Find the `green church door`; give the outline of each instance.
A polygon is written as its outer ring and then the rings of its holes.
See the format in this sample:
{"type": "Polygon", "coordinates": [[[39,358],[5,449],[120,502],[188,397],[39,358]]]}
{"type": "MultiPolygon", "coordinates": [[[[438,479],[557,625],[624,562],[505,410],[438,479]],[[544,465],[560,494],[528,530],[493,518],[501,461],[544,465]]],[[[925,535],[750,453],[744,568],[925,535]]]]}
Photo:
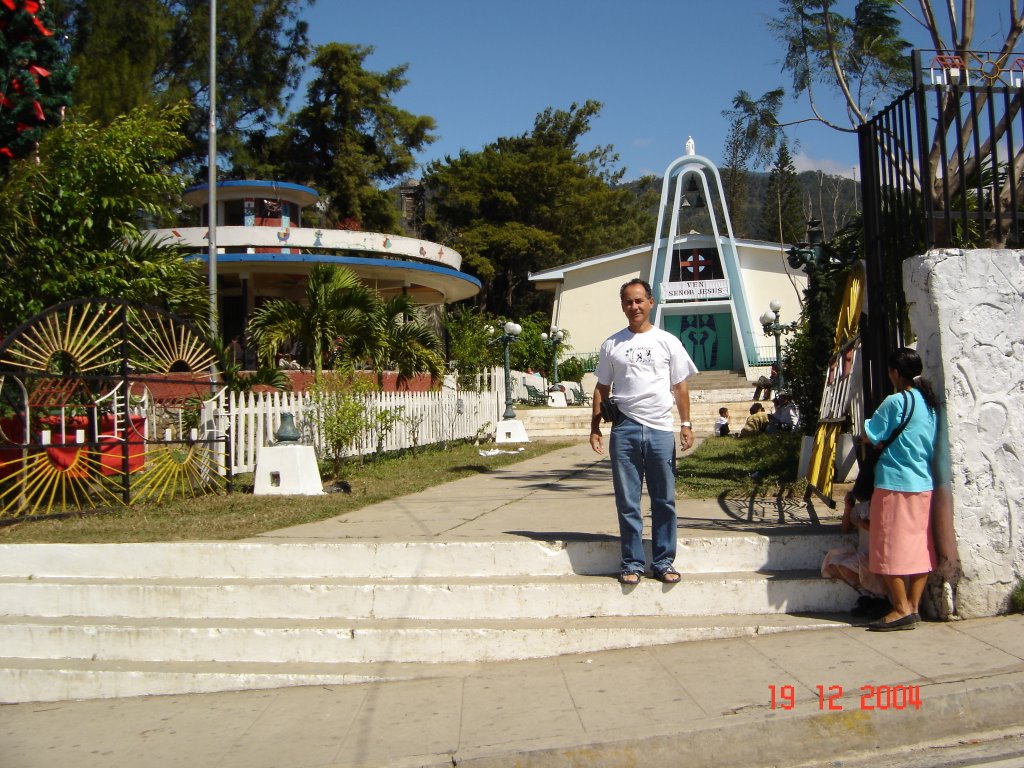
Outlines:
{"type": "Polygon", "coordinates": [[[733,340],[731,315],[726,312],[722,313],[677,316],[668,316],[664,318],[664,329],[680,339],[697,368],[702,371],[715,370],[731,370],[733,362],[733,340]]]}

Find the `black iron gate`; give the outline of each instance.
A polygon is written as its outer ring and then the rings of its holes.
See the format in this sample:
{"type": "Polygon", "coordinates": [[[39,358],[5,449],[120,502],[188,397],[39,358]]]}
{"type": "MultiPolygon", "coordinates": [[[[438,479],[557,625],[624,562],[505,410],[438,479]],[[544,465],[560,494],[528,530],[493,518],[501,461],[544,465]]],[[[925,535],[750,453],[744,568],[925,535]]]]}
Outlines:
{"type": "Polygon", "coordinates": [[[908,336],[905,299],[902,283],[902,260],[934,248],[1020,247],[1024,239],[1024,114],[1021,109],[1024,92],[1024,53],[914,51],[914,86],[859,130],[869,311],[867,327],[863,329],[865,399],[870,413],[890,389],[884,365],[889,350],[904,343],[908,336]]]}

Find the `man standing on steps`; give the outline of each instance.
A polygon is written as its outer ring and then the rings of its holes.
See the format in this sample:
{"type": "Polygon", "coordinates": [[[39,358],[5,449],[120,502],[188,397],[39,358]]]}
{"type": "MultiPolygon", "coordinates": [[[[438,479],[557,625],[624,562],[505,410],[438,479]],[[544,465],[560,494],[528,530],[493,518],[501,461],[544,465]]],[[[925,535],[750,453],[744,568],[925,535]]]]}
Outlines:
{"type": "Polygon", "coordinates": [[[677,583],[681,575],[672,567],[676,553],[677,523],[675,508],[675,452],[673,405],[681,418],[680,442],[684,451],[694,444],[687,378],[698,371],[678,338],[652,325],[649,318],[654,302],[650,285],[637,277],[620,287],[620,303],[629,325],[602,342],[596,374],[598,381],[594,394],[590,446],[601,455],[604,451],[601,428],[602,408],[614,403],[609,451],[620,531],[622,556],[619,580],[624,585],[637,585],[645,569],[645,555],[642,542],[643,518],[640,504],[642,484],[646,480],[652,518],[652,574],[664,583],[677,583]]]}

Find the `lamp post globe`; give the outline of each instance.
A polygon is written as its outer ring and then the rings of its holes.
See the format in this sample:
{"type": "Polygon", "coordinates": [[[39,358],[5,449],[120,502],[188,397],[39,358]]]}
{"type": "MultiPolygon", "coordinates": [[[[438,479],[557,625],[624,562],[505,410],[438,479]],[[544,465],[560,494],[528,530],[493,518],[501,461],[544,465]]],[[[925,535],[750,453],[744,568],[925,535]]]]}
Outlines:
{"type": "MultiPolygon", "coordinates": [[[[517,341],[522,331],[522,326],[512,321],[507,321],[502,328],[503,333],[488,343],[501,343],[503,347],[504,379],[505,387],[505,410],[502,417],[503,420],[513,420],[517,418],[513,406],[513,401],[511,387],[511,373],[509,353],[510,344],[517,341]]],[[[486,326],[488,335],[493,335],[493,328],[486,326]]]]}
{"type": "Polygon", "coordinates": [[[563,342],[565,335],[564,330],[560,329],[556,326],[551,326],[551,333],[541,333],[541,339],[544,344],[551,347],[553,356],[552,375],[550,389],[556,389],[559,381],[558,372],[558,347],[563,342]]]}
{"type": "Polygon", "coordinates": [[[769,336],[774,336],[775,344],[775,355],[778,374],[777,392],[785,391],[785,381],[781,348],[781,339],[782,335],[794,332],[797,326],[795,321],[789,324],[781,324],[780,319],[781,301],[777,299],[772,299],[769,304],[769,309],[762,314],[759,319],[763,327],[764,335],[769,336]]]}

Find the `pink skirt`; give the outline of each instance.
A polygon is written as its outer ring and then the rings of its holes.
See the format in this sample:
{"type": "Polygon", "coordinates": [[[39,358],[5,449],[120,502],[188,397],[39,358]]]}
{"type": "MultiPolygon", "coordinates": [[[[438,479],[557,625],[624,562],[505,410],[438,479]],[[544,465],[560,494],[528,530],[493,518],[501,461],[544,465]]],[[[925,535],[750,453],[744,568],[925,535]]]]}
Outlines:
{"type": "Polygon", "coordinates": [[[936,562],[931,526],[931,491],[909,493],[876,488],[870,501],[869,566],[872,572],[889,576],[922,574],[934,570],[936,562]]]}

